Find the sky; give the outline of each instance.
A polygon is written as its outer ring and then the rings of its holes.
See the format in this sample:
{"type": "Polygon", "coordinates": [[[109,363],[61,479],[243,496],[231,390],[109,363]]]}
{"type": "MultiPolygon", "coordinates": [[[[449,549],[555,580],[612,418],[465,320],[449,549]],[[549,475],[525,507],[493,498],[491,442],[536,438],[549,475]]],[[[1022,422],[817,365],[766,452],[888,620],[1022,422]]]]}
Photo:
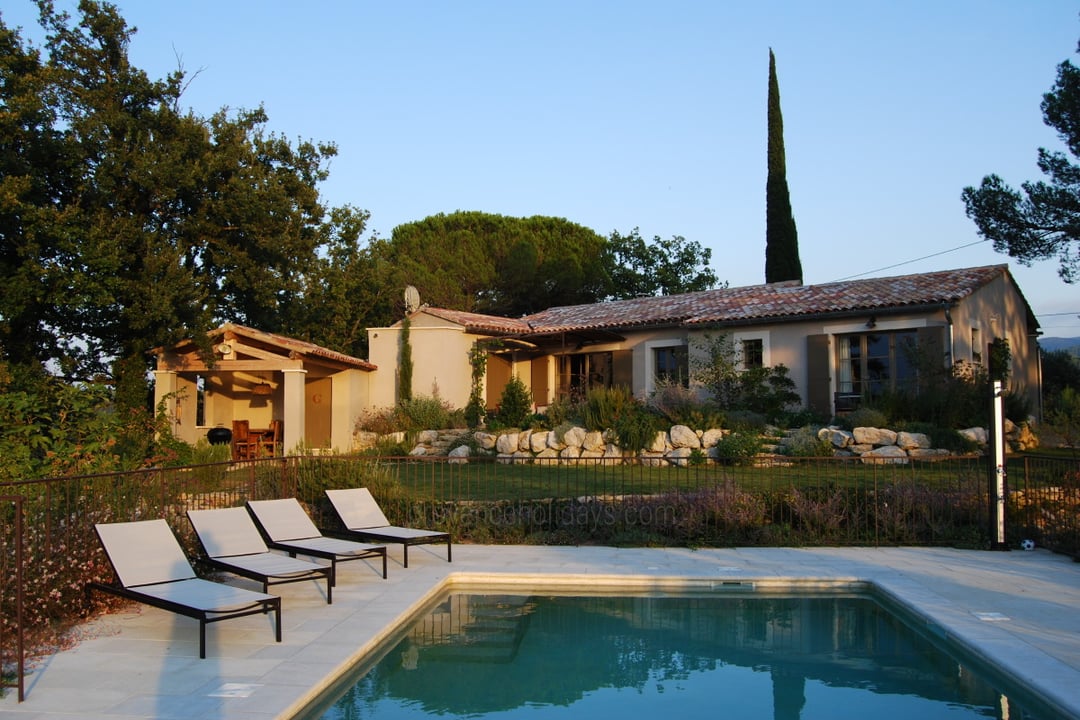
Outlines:
{"type": "MultiPolygon", "coordinates": [[[[519,217],[541,215],[565,218],[606,235],[638,229],[644,238],[681,236],[710,248],[716,276],[733,287],[764,283],[768,52],[776,53],[790,194],[806,284],[1007,263],[1048,337],[1080,337],[1080,285],[1066,285],[1058,276],[1056,258],[1025,267],[983,241],[965,212],[960,192],[993,172],[1013,186],[1043,178],[1036,164],[1037,148],[1064,150],[1063,142],[1043,122],[1039,102],[1054,83],[1058,63],[1075,57],[1080,31],[1078,0],[815,0],[663,0],[322,1],[269,0],[121,0],[115,4],[136,33],[129,50],[134,63],[156,79],[182,66],[191,78],[182,100],[197,115],[264,106],[269,129],[291,140],[330,141],[339,149],[320,191],[328,206],[351,205],[371,212],[367,233],[389,238],[396,226],[440,213],[476,211],[519,217]]],[[[40,37],[31,0],[7,0],[4,22],[40,37]]],[[[75,8],[75,2],[56,0],[59,9],[75,8]]]]}

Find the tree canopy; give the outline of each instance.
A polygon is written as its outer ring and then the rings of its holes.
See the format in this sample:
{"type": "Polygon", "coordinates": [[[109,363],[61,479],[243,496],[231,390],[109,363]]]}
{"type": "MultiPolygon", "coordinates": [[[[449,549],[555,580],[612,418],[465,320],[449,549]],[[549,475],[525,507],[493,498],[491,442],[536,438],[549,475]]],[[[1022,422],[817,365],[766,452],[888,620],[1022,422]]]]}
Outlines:
{"type": "MultiPolygon", "coordinates": [[[[1065,153],[1038,148],[1038,167],[1049,180],[1023,183],[1020,191],[1015,190],[994,174],[984,177],[979,187],[966,187],[962,194],[967,214],[976,224],[979,234],[993,242],[996,251],[1007,254],[1026,265],[1056,257],[1059,263],[1059,275],[1067,284],[1080,280],[1080,169],[1065,153]]],[[[1056,130],[1073,158],[1080,156],[1080,72],[1068,59],[1058,65],[1056,83],[1043,97],[1041,107],[1045,124],[1056,130]]]]}
{"type": "Polygon", "coordinates": [[[667,242],[658,237],[647,243],[636,229],[625,235],[616,231],[608,238],[566,219],[540,216],[517,218],[472,211],[437,215],[396,227],[391,240],[373,247],[373,256],[381,259],[397,289],[414,284],[427,304],[461,310],[514,317],[556,306],[589,303],[647,295],[672,294],[712,288],[718,280],[709,266],[712,251],[677,235],[667,242]]]}
{"type": "Polygon", "coordinates": [[[274,331],[297,321],[291,309],[306,289],[305,279],[318,268],[319,251],[332,233],[316,187],[326,176],[326,162],[337,152],[333,144],[291,143],[267,130],[264,110],[220,111],[207,119],[179,109],[186,76],[179,70],[157,81],[130,63],[127,50],[133,33],[112,4],[81,0],[77,20],[43,0],[38,5],[46,38],[42,50],[32,46],[0,19],[0,89],[7,112],[0,113],[0,275],[6,289],[0,301],[0,344],[10,363],[46,363],[70,379],[109,376],[133,404],[144,404],[149,348],[200,335],[225,318],[274,331]]]}

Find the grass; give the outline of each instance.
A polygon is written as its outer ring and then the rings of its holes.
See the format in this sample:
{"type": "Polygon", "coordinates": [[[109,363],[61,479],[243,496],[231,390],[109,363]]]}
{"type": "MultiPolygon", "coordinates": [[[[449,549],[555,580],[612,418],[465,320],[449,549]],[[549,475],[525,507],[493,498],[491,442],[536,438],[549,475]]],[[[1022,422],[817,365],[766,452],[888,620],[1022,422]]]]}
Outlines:
{"type": "Polygon", "coordinates": [[[872,488],[881,485],[918,483],[936,487],[948,488],[985,478],[985,464],[978,459],[940,463],[918,462],[903,464],[864,464],[857,461],[843,462],[793,458],[766,465],[700,465],[659,467],[599,462],[578,465],[544,464],[507,464],[472,461],[468,464],[422,461],[400,461],[387,465],[387,471],[414,496],[439,500],[484,501],[514,501],[534,499],[663,494],[695,491],[733,485],[745,490],[772,490],[790,487],[872,488]]]}

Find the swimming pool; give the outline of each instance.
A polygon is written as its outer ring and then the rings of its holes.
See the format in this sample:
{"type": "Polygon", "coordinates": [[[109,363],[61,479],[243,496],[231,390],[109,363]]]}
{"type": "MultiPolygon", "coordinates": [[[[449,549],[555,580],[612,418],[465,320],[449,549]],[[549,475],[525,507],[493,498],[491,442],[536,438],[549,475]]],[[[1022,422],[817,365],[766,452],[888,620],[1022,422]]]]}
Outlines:
{"type": "Polygon", "coordinates": [[[436,715],[478,718],[555,718],[591,715],[629,720],[662,716],[795,719],[824,718],[1007,718],[1011,720],[1047,720],[1058,717],[1023,692],[932,634],[919,631],[895,609],[871,595],[851,592],[810,595],[729,592],[665,595],[448,594],[300,716],[304,718],[385,720],[436,715]]]}

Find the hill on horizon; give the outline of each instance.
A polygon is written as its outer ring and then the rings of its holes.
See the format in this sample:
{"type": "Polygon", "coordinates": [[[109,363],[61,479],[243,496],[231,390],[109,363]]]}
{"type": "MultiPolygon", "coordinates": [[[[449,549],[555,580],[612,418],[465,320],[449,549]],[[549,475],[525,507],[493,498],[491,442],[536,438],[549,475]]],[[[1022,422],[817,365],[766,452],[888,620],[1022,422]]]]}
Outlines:
{"type": "Polygon", "coordinates": [[[1050,352],[1060,350],[1064,350],[1075,356],[1080,356],[1080,337],[1065,338],[1055,337],[1042,337],[1038,339],[1039,346],[1045,351],[1050,352]]]}

